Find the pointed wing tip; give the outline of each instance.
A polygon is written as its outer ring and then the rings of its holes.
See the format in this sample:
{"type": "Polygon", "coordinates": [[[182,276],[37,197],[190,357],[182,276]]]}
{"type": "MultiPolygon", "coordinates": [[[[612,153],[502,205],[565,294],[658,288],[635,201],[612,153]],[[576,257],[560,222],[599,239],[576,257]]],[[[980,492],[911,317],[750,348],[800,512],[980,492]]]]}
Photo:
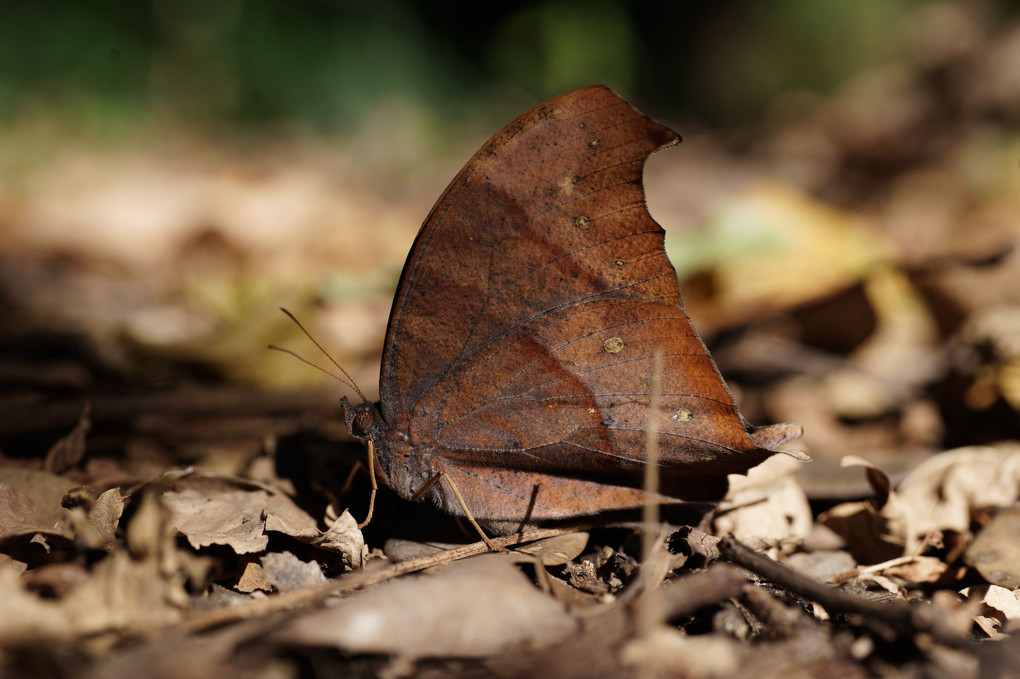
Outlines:
{"type": "Polygon", "coordinates": [[[778,448],[787,442],[802,437],[803,429],[800,425],[792,423],[780,423],[756,428],[748,432],[748,436],[754,445],[761,449],[788,454],[798,459],[811,460],[808,456],[798,451],[782,450],[778,448]]]}

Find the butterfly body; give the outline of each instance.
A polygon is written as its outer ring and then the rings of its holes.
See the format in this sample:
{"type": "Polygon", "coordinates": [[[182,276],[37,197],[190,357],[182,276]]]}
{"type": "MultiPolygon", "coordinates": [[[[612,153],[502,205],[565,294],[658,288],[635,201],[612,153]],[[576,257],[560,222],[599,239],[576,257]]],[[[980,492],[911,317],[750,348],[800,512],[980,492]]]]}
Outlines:
{"type": "Polygon", "coordinates": [[[663,231],[647,212],[641,178],[648,154],[680,141],[675,132],[647,118],[607,88],[595,86],[567,93],[523,115],[489,140],[450,184],[425,221],[408,256],[394,300],[383,355],[379,404],[342,405],[350,433],[373,444],[384,483],[406,499],[428,498],[450,514],[463,515],[454,485],[475,518],[535,521],[566,518],[641,506],[645,440],[649,417],[658,418],[662,501],[711,502],[723,497],[728,473],[741,473],[771,455],[776,447],[799,431],[790,425],[756,429],[742,419],[715,365],[683,309],[675,274],[663,250],[663,231]],[[651,412],[649,391],[653,353],[663,351],[661,408],[651,412]]]}

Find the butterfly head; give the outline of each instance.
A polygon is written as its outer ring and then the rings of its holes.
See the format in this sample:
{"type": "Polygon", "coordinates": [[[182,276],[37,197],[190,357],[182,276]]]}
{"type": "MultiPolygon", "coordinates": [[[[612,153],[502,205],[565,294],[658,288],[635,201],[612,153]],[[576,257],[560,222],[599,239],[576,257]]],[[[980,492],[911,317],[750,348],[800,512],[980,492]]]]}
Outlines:
{"type": "Polygon", "coordinates": [[[377,475],[383,484],[405,499],[420,499],[419,490],[430,485],[437,472],[430,455],[412,447],[405,437],[390,427],[383,418],[379,405],[365,401],[354,406],[345,396],[341,401],[342,416],[350,434],[367,445],[371,440],[374,450],[374,464],[377,475]]]}
{"type": "Polygon", "coordinates": [[[363,442],[369,439],[380,439],[381,431],[385,427],[382,417],[377,405],[366,401],[356,405],[353,404],[344,396],[341,400],[341,414],[349,433],[363,442]]]}
{"type": "Polygon", "coordinates": [[[383,484],[387,483],[386,476],[384,469],[387,465],[381,465],[382,459],[388,457],[385,439],[386,428],[380,411],[377,405],[367,401],[354,405],[344,396],[341,400],[341,414],[349,433],[366,445],[371,441],[375,450],[375,458],[372,462],[376,467],[377,472],[383,472],[383,484]]]}

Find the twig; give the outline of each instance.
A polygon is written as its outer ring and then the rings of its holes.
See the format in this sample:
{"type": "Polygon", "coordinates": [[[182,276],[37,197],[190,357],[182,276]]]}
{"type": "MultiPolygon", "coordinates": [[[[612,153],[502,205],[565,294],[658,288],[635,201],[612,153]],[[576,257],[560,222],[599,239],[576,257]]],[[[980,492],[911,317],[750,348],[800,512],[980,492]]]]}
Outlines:
{"type": "Polygon", "coordinates": [[[738,565],[787,590],[808,599],[816,601],[831,613],[852,614],[883,623],[897,632],[911,635],[921,633],[930,635],[936,642],[955,648],[976,651],[976,643],[952,630],[930,605],[905,605],[894,601],[881,602],[865,599],[831,587],[801,574],[752,550],[730,535],[720,541],[719,548],[722,559],[738,565]]]}
{"type": "Polygon", "coordinates": [[[748,579],[744,572],[725,564],[716,563],[703,571],[672,580],[669,587],[660,588],[656,593],[659,599],[659,612],[666,619],[689,615],[702,608],[719,604],[725,600],[739,596],[748,579]]]}
{"type": "MultiPolygon", "coordinates": [[[[258,617],[322,601],[332,596],[351,592],[396,577],[438,565],[489,552],[489,546],[480,541],[424,557],[394,564],[380,569],[371,571],[361,570],[320,585],[278,594],[265,599],[243,604],[201,612],[190,617],[181,624],[181,628],[187,632],[199,632],[242,620],[258,617]]],[[[578,531],[577,527],[543,529],[491,539],[498,547],[508,547],[578,531]]]]}

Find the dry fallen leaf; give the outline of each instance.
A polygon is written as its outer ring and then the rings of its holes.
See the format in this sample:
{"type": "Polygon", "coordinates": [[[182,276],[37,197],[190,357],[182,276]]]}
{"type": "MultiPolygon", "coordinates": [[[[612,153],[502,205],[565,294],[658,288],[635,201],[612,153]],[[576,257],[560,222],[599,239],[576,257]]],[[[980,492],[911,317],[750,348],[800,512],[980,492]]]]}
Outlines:
{"type": "Polygon", "coordinates": [[[186,478],[194,486],[164,492],[162,497],[174,516],[174,525],[195,549],[214,545],[227,545],[237,554],[250,554],[264,551],[269,543],[268,531],[281,533],[321,550],[339,555],[347,570],[360,568],[368,554],[364,539],[355,519],[346,511],[325,531],[320,531],[315,520],[286,496],[259,488],[224,490],[223,485],[252,486],[250,482],[240,477],[191,475],[186,478]]]}
{"type": "Polygon", "coordinates": [[[81,506],[71,507],[68,511],[67,522],[75,536],[76,543],[82,547],[112,551],[117,547],[116,532],[124,507],[124,499],[120,494],[119,488],[114,488],[105,492],[93,502],[88,512],[81,506]]]}
{"type": "Polygon", "coordinates": [[[116,531],[124,509],[124,500],[118,487],[106,491],[99,496],[89,511],[88,516],[88,522],[99,538],[101,548],[111,550],[116,546],[116,531]]]}
{"type": "Polygon", "coordinates": [[[242,490],[204,492],[191,488],[180,491],[168,491],[163,494],[163,501],[173,514],[173,524],[195,549],[217,544],[230,546],[238,555],[262,551],[268,544],[268,538],[265,534],[265,522],[262,517],[269,495],[263,490],[246,491],[242,490]]]}
{"type": "Polygon", "coordinates": [[[347,509],[336,519],[327,531],[308,542],[319,549],[337,553],[341,556],[346,568],[350,570],[361,568],[368,556],[368,550],[362,533],[356,521],[347,509]]]}
{"type": "Polygon", "coordinates": [[[331,646],[353,653],[373,653],[414,658],[437,657],[481,657],[510,651],[548,646],[562,640],[577,629],[577,623],[554,599],[542,593],[501,555],[491,554],[453,564],[437,573],[388,582],[352,596],[324,610],[309,614],[290,623],[274,636],[276,640],[303,646],[331,646]]]}
{"type": "Polygon", "coordinates": [[[45,471],[18,467],[0,467],[0,489],[7,488],[4,492],[6,505],[0,513],[0,535],[42,533],[53,535],[70,536],[65,526],[68,514],[61,505],[62,497],[77,484],[45,471]]]}
{"type": "Polygon", "coordinates": [[[589,533],[578,531],[531,542],[516,548],[512,551],[537,557],[543,565],[548,567],[563,565],[569,563],[582,554],[588,543],[589,533]]]}
{"type": "Polygon", "coordinates": [[[313,539],[318,537],[321,533],[315,520],[288,497],[281,494],[276,494],[269,498],[265,508],[265,531],[282,533],[300,539],[313,539]]]}
{"type": "Polygon", "coordinates": [[[832,508],[818,517],[818,522],[840,535],[846,542],[850,551],[858,562],[866,564],[880,563],[913,552],[917,544],[916,532],[913,526],[913,515],[904,503],[893,490],[891,480],[881,469],[867,461],[853,456],[846,456],[842,462],[842,467],[859,466],[864,468],[876,497],[866,501],[843,503],[832,508]]]}
{"type": "Polygon", "coordinates": [[[249,593],[256,591],[270,591],[273,586],[267,577],[264,567],[260,563],[248,562],[245,566],[244,570],[239,578],[235,588],[238,592],[249,593]]]}
{"type": "Polygon", "coordinates": [[[902,503],[910,509],[914,522],[913,529],[918,536],[934,530],[952,530],[964,533],[969,531],[973,510],[984,507],[1007,507],[1013,505],[1020,496],[1020,444],[1012,441],[994,446],[971,446],[941,453],[918,466],[900,484],[897,493],[902,503]]]}
{"type": "Polygon", "coordinates": [[[176,549],[172,531],[167,523],[168,517],[154,496],[145,495],[136,511],[127,532],[136,547],[132,551],[118,550],[106,555],[92,566],[90,575],[71,587],[58,599],[47,599],[25,591],[23,580],[16,579],[13,569],[0,569],[0,597],[4,602],[4,615],[0,617],[0,643],[44,643],[50,640],[78,638],[88,640],[100,649],[118,639],[146,635],[181,620],[190,600],[185,585],[201,584],[204,573],[202,564],[176,549]]]}
{"type": "Polygon", "coordinates": [[[37,515],[34,504],[28,496],[5,484],[0,482],[0,539],[21,535],[30,535],[50,528],[37,515]]]}
{"type": "Polygon", "coordinates": [[[959,592],[968,599],[981,602],[984,607],[982,612],[974,616],[974,622],[991,637],[995,637],[1006,622],[1020,619],[1020,596],[1014,591],[995,585],[970,587],[959,592]]]}
{"type": "Polygon", "coordinates": [[[778,546],[790,550],[804,540],[810,532],[813,521],[811,509],[803,489],[793,476],[803,463],[791,457],[776,455],[750,470],[746,475],[729,475],[730,489],[714,523],[716,534],[733,533],[739,540],[758,545],[778,546]]]}
{"type": "Polygon", "coordinates": [[[318,585],[326,582],[326,578],[317,562],[304,562],[289,552],[276,552],[264,555],[261,560],[266,580],[270,583],[279,591],[283,592],[318,585]]]}
{"type": "Polygon", "coordinates": [[[989,583],[1013,590],[1020,588],[1020,508],[1011,508],[999,512],[978,534],[965,553],[964,559],[967,564],[973,566],[989,583]]]}

